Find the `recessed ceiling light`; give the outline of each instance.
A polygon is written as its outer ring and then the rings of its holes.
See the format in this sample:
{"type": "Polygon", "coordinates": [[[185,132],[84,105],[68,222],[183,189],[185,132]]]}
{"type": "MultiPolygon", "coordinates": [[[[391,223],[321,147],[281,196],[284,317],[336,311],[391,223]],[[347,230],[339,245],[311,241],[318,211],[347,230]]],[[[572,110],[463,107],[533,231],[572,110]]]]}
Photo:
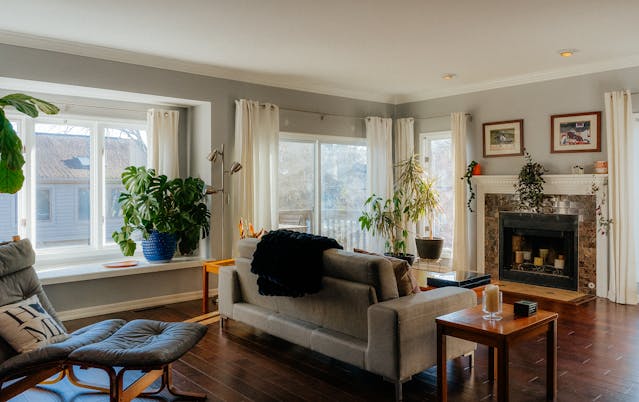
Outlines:
{"type": "Polygon", "coordinates": [[[559,55],[563,57],[570,57],[574,55],[578,50],[576,49],[562,49],[558,51],[559,55]]]}
{"type": "Polygon", "coordinates": [[[455,78],[456,78],[456,74],[450,73],[446,73],[448,74],[444,74],[441,78],[445,80],[451,80],[455,78]]]}

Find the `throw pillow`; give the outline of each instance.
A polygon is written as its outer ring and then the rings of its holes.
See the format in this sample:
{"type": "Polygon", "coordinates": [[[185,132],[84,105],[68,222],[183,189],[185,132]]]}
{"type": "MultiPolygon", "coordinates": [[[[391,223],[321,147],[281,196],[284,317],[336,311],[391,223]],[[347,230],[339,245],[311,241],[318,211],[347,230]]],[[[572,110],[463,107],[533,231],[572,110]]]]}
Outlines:
{"type": "Polygon", "coordinates": [[[398,293],[400,297],[420,292],[420,288],[413,272],[413,268],[409,265],[407,261],[393,257],[371,252],[361,249],[354,248],[353,252],[357,253],[380,256],[390,261],[392,265],[396,280],[398,289],[398,293]]]}
{"type": "Polygon", "coordinates": [[[11,304],[0,307],[0,336],[19,353],[27,352],[39,348],[48,344],[63,341],[69,336],[41,305],[37,295],[34,295],[29,298],[16,303],[11,304]]]}

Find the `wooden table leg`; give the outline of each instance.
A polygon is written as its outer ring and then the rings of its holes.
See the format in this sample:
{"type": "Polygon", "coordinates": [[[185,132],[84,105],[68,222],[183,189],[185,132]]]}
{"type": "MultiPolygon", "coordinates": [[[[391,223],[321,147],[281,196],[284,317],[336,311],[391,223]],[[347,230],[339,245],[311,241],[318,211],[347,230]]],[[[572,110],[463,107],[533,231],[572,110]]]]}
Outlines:
{"type": "Polygon", "coordinates": [[[508,344],[504,341],[497,349],[498,360],[497,365],[497,400],[500,402],[505,402],[509,401],[509,372],[508,368],[509,356],[508,344]]]}
{"type": "Polygon", "coordinates": [[[446,337],[443,333],[443,329],[441,325],[437,323],[437,385],[438,401],[443,402],[447,402],[447,380],[446,376],[447,372],[446,361],[446,337]]]}
{"type": "Polygon", "coordinates": [[[488,379],[490,383],[494,382],[495,376],[496,367],[495,364],[495,357],[496,351],[494,347],[489,346],[488,349],[488,379]]]}
{"type": "Polygon", "coordinates": [[[557,325],[557,321],[553,320],[548,325],[546,351],[546,356],[547,366],[546,364],[547,401],[556,401],[557,395],[557,325]]]}
{"type": "Polygon", "coordinates": [[[203,265],[202,270],[202,313],[204,314],[208,313],[209,299],[208,301],[209,295],[209,275],[206,269],[203,265]]]}

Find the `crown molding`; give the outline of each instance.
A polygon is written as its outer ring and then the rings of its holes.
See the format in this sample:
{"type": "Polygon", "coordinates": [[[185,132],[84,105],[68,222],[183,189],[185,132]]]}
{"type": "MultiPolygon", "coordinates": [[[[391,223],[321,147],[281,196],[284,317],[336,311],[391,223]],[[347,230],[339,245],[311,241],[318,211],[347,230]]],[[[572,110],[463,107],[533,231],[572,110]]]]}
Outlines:
{"type": "Polygon", "coordinates": [[[308,83],[302,84],[291,84],[292,77],[282,76],[276,79],[265,74],[236,69],[221,67],[207,64],[124,50],[98,45],[93,45],[9,31],[0,29],[0,43],[11,45],[38,49],[106,60],[169,70],[249,83],[287,89],[375,102],[395,104],[395,96],[376,92],[346,89],[336,86],[325,84],[308,83]]]}
{"type": "Polygon", "coordinates": [[[291,77],[281,76],[276,79],[266,74],[199,63],[101,46],[14,32],[0,29],[0,43],[113,61],[231,80],[286,89],[397,105],[401,104],[489,90],[546,81],[639,66],[639,55],[550,70],[519,75],[504,78],[448,88],[424,90],[408,94],[393,94],[342,88],[336,85],[316,83],[291,83],[291,77]]]}
{"type": "Polygon", "coordinates": [[[502,79],[487,81],[455,87],[420,91],[411,94],[397,95],[395,98],[395,104],[401,104],[421,101],[488,90],[515,86],[558,79],[566,78],[602,72],[626,68],[639,66],[639,54],[627,57],[585,64],[562,68],[507,77],[502,79]]]}

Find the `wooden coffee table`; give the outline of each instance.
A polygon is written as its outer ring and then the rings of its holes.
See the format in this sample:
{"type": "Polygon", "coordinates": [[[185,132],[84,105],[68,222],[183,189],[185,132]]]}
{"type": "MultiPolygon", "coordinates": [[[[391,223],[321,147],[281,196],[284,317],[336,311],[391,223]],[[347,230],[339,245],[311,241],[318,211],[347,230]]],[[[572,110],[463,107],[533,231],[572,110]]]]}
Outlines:
{"type": "Polygon", "coordinates": [[[557,355],[557,322],[558,314],[553,312],[540,310],[533,317],[515,317],[512,304],[503,304],[503,319],[499,321],[492,321],[484,320],[481,305],[441,316],[436,319],[437,327],[437,367],[438,401],[447,401],[446,356],[446,336],[451,336],[486,345],[488,346],[489,379],[491,383],[495,378],[495,370],[497,381],[497,401],[509,401],[509,375],[508,371],[509,347],[523,337],[542,334],[546,334],[546,400],[555,402],[557,393],[556,365],[557,355]],[[495,367],[495,355],[497,355],[497,364],[495,367]]]}

